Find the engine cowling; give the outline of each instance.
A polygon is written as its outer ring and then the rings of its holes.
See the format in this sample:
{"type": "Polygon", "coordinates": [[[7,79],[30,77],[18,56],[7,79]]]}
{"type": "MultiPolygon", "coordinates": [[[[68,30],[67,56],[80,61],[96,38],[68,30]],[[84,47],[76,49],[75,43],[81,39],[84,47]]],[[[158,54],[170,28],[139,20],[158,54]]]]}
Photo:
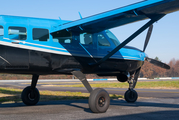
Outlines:
{"type": "Polygon", "coordinates": [[[121,73],[117,75],[117,80],[120,82],[126,82],[128,80],[129,76],[129,75],[121,73]]]}

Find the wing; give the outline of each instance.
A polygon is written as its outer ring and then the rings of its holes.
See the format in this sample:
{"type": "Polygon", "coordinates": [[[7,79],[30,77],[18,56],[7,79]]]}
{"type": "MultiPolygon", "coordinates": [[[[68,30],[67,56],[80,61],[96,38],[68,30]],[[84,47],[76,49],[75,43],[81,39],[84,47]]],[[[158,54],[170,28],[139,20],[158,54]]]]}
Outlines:
{"type": "Polygon", "coordinates": [[[148,0],[146,1],[145,1],[134,4],[124,7],[113,10],[99,14],[89,17],[75,21],[64,24],[63,25],[55,26],[51,34],[57,34],[57,32],[61,31],[66,29],[67,31],[86,32],[91,32],[91,33],[95,32],[99,32],[104,30],[113,28],[119,26],[142,20],[151,18],[159,14],[166,14],[179,10],[179,0],[148,0]]]}

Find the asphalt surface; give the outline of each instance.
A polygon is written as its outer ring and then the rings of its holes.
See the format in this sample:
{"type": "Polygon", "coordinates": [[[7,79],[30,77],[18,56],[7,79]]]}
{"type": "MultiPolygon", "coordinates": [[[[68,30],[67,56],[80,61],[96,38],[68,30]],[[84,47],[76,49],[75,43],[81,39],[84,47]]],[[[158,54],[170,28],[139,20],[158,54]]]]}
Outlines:
{"type": "MultiPolygon", "coordinates": [[[[166,90],[140,89],[136,89],[139,95],[139,98],[136,103],[131,104],[124,101],[123,99],[111,100],[110,106],[107,112],[100,114],[96,114],[92,113],[88,106],[88,100],[76,100],[56,101],[40,102],[35,106],[26,106],[22,103],[14,103],[0,104],[0,120],[38,120],[58,120],[62,119],[64,120],[87,119],[97,120],[99,119],[108,120],[112,119],[121,120],[127,120],[131,119],[136,120],[152,120],[150,119],[157,120],[161,119],[168,120],[179,120],[179,90],[166,90]]],[[[88,92],[83,88],[62,88],[50,86],[43,86],[43,82],[39,82],[37,87],[39,90],[68,91],[77,91],[88,92]]],[[[22,89],[27,86],[29,82],[15,82],[0,82],[0,87],[9,87],[20,88],[22,89]]],[[[123,95],[127,89],[121,89],[105,88],[110,93],[116,94],[115,93],[123,95]]],[[[66,82],[60,84],[75,84],[77,83],[66,82]]]]}
{"type": "Polygon", "coordinates": [[[110,106],[107,112],[105,113],[98,114],[92,113],[91,112],[88,106],[88,100],[83,100],[73,101],[75,100],[61,101],[40,102],[35,106],[26,106],[22,103],[6,104],[1,104],[0,107],[0,119],[3,120],[75,120],[80,119],[85,120],[83,119],[96,120],[131,120],[129,119],[136,120],[178,120],[179,116],[179,99],[160,99],[153,98],[151,99],[139,99],[136,103],[132,104],[127,103],[123,100],[111,100],[110,106]]]}

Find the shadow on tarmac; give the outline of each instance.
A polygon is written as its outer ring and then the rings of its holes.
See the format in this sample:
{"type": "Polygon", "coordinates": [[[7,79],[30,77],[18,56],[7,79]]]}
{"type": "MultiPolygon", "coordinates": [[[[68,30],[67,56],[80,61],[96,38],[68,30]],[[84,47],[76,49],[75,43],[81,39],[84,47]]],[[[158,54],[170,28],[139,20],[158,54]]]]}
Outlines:
{"type": "MultiPolygon", "coordinates": [[[[156,108],[154,107],[161,108],[179,108],[179,104],[175,104],[161,103],[145,102],[138,102],[138,101],[134,103],[128,103],[124,100],[111,100],[109,105],[118,106],[135,107],[133,108],[138,107],[152,107],[156,108]]],[[[51,101],[42,101],[41,103],[41,101],[36,105],[34,106],[38,106],[53,105],[65,105],[74,107],[82,109],[86,112],[91,113],[91,110],[89,108],[85,108],[85,107],[78,105],[73,104],[75,103],[79,103],[88,104],[88,100],[86,99],[82,100],[67,100],[51,101]]],[[[16,103],[10,103],[4,104],[0,104],[0,108],[15,107],[29,107],[22,103],[19,103],[19,101],[16,101],[16,103]]],[[[178,116],[179,118],[179,114],[177,114],[178,116]]],[[[16,97],[18,97],[17,95],[16,97]]]]}
{"type": "MultiPolygon", "coordinates": [[[[179,117],[179,110],[173,110],[169,111],[160,111],[144,113],[128,115],[122,115],[110,117],[100,118],[101,119],[109,119],[107,120],[114,119],[129,119],[129,115],[132,118],[138,116],[139,120],[148,119],[150,118],[150,120],[152,119],[156,119],[156,118],[152,118],[153,116],[157,116],[157,118],[163,119],[178,119],[179,117]]],[[[133,107],[133,108],[137,107],[141,107],[166,108],[179,108],[179,104],[162,103],[148,102],[142,102],[138,101],[135,103],[127,103],[126,101],[122,100],[111,100],[110,106],[111,105],[116,106],[133,107]]],[[[5,93],[3,94],[10,93],[15,96],[0,97],[0,108],[4,108],[23,107],[28,107],[26,108],[30,107],[25,105],[22,103],[18,103],[22,100],[20,99],[21,91],[17,92],[16,91],[4,90],[0,89],[0,93],[5,93]],[[2,104],[2,101],[10,102],[10,100],[13,100],[16,99],[15,103],[10,103],[2,104]]],[[[80,103],[88,104],[88,100],[86,99],[82,100],[68,100],[50,101],[46,101],[42,102],[40,101],[36,106],[54,105],[65,105],[70,106],[81,109],[88,113],[92,113],[90,109],[82,106],[80,103]],[[80,104],[74,104],[77,103],[78,103],[80,104]]],[[[52,98],[57,96],[47,96],[45,97],[52,98]]],[[[78,99],[78,96],[75,97],[78,99]]],[[[59,96],[62,97],[64,96],[59,96]]],[[[98,119],[93,119],[96,120],[98,119]]],[[[42,96],[43,98],[43,95],[42,96]]]]}
{"type": "Polygon", "coordinates": [[[178,116],[179,110],[172,110],[170,111],[163,111],[149,112],[145,113],[133,114],[124,115],[120,115],[109,117],[105,117],[93,119],[85,119],[88,120],[131,120],[129,119],[134,120],[178,120],[179,118],[179,114],[178,116]]]}

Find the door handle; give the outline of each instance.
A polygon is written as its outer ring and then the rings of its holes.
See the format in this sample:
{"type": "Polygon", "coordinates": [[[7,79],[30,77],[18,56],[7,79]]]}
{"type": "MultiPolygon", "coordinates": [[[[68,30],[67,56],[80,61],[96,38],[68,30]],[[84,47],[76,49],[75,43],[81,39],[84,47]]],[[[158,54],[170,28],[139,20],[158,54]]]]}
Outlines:
{"type": "Polygon", "coordinates": [[[21,42],[10,42],[14,44],[19,44],[21,42]]]}

